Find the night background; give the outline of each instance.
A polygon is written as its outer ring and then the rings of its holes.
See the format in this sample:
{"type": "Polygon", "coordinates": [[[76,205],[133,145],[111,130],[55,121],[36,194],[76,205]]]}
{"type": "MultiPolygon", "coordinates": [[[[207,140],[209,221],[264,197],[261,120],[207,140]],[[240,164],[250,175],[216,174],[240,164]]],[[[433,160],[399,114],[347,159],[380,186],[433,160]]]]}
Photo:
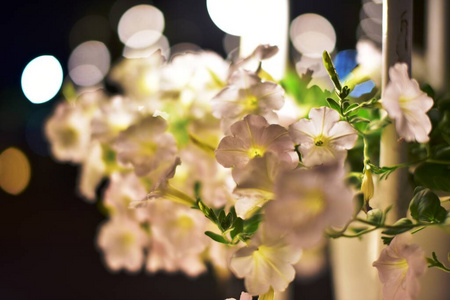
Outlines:
{"type": "MultiPolygon", "coordinates": [[[[147,274],[144,270],[137,274],[128,274],[122,271],[114,274],[107,270],[95,242],[98,226],[106,219],[93,204],[87,203],[76,193],[78,166],[56,162],[49,153],[48,145],[42,132],[42,125],[61,98],[60,93],[52,100],[43,104],[31,104],[21,91],[20,80],[23,69],[34,57],[47,54],[55,56],[63,66],[64,76],[67,76],[67,62],[75,41],[70,39],[71,29],[78,20],[88,15],[99,15],[107,18],[115,1],[94,0],[36,1],[21,1],[15,0],[2,5],[0,22],[2,45],[1,49],[0,128],[0,152],[9,147],[17,147],[25,153],[31,164],[31,179],[27,188],[17,197],[0,190],[0,299],[223,299],[227,297],[238,297],[242,288],[238,280],[229,284],[235,288],[221,291],[211,273],[191,279],[181,274],[147,274]]],[[[157,1],[129,1],[128,7],[141,3],[153,4],[164,13],[166,24],[164,32],[171,45],[183,42],[190,42],[225,55],[222,44],[224,33],[215,26],[208,15],[205,0],[161,0],[157,1]]],[[[337,50],[354,49],[361,5],[361,0],[345,1],[328,0],[312,1],[291,1],[291,20],[302,13],[317,13],[328,19],[335,28],[337,35],[337,50]]],[[[295,299],[333,299],[330,274],[326,272],[314,279],[295,282],[295,299]]],[[[104,41],[110,50],[113,62],[121,56],[122,46],[115,31],[111,29],[109,39],[104,41]]],[[[421,16],[423,1],[416,1],[415,42],[420,48],[423,37],[421,30],[423,22],[421,16]]]]}

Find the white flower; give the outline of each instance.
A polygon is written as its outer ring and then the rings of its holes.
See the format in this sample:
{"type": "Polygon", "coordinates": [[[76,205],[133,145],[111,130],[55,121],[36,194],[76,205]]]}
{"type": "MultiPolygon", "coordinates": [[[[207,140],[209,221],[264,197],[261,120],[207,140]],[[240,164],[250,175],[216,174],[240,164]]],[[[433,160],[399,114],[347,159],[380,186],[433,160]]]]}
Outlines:
{"type": "Polygon", "coordinates": [[[408,71],[408,66],[404,63],[398,63],[389,69],[390,80],[383,94],[382,102],[383,108],[387,111],[390,118],[394,119],[397,133],[407,141],[416,141],[421,143],[425,143],[429,141],[428,135],[432,127],[430,120],[426,113],[433,105],[433,100],[424,93],[420,88],[416,80],[409,78],[408,71]]]}
{"type": "Polygon", "coordinates": [[[151,272],[155,272],[162,269],[168,272],[174,272],[181,270],[190,276],[196,276],[207,270],[201,256],[210,242],[210,240],[204,233],[206,229],[207,219],[198,211],[186,206],[177,204],[164,199],[156,199],[148,203],[148,219],[151,225],[152,242],[146,266],[147,270],[151,272]]]}
{"type": "Polygon", "coordinates": [[[249,114],[257,114],[263,116],[271,122],[277,120],[277,114],[273,111],[281,109],[284,103],[284,91],[281,86],[273,82],[267,81],[263,81],[255,74],[241,69],[233,73],[227,86],[223,89],[213,98],[211,102],[213,114],[216,118],[222,119],[222,127],[227,133],[229,125],[249,114]]]}
{"type": "Polygon", "coordinates": [[[50,142],[53,155],[60,161],[71,161],[79,164],[85,158],[91,139],[91,130],[90,126],[91,116],[83,111],[80,107],[67,102],[63,102],[58,105],[54,113],[45,125],[45,129],[46,135],[50,142]]]}
{"type": "Polygon", "coordinates": [[[311,169],[298,169],[283,172],[279,175],[275,185],[275,199],[267,204],[265,208],[265,221],[272,234],[285,235],[289,242],[304,248],[309,248],[318,244],[323,237],[325,229],[330,226],[343,226],[351,217],[354,209],[353,200],[353,191],[345,185],[344,176],[345,172],[342,165],[332,165],[330,166],[318,166],[311,169]]]}
{"type": "Polygon", "coordinates": [[[106,167],[102,157],[103,153],[102,148],[99,142],[94,142],[89,146],[85,159],[82,164],[80,177],[79,184],[79,190],[86,199],[90,201],[94,201],[96,196],[95,192],[98,185],[105,175],[106,171],[106,167]]]}
{"type": "Polygon", "coordinates": [[[112,147],[117,151],[117,160],[125,166],[130,163],[135,169],[135,173],[139,176],[143,176],[156,169],[165,162],[174,160],[177,149],[175,141],[172,135],[166,132],[167,124],[163,118],[150,116],[145,118],[138,123],[131,126],[126,130],[121,132],[112,147]]]}
{"type": "Polygon", "coordinates": [[[237,215],[243,219],[248,219],[260,208],[268,201],[274,199],[273,189],[276,177],[280,171],[287,168],[286,164],[279,161],[275,154],[269,152],[262,157],[254,157],[245,168],[234,168],[232,174],[237,185],[233,193],[236,197],[238,199],[235,205],[237,215]]]}
{"type": "Polygon", "coordinates": [[[426,262],[423,250],[417,245],[409,245],[412,236],[409,232],[395,236],[387,248],[383,249],[378,260],[373,263],[373,266],[377,268],[380,280],[383,284],[383,295],[385,300],[389,300],[402,299],[407,300],[416,298],[420,289],[418,278],[426,271],[426,262]]]}
{"type": "MultiPolygon", "coordinates": [[[[268,292],[271,287],[276,291],[284,291],[295,276],[295,271],[292,265],[300,259],[301,251],[284,242],[280,237],[268,237],[263,234],[259,234],[252,240],[250,245],[239,250],[233,255],[230,264],[231,269],[237,277],[244,278],[245,286],[248,292],[252,295],[260,295],[268,292]]],[[[258,234],[264,229],[259,228],[258,234]]]]}
{"type": "Polygon", "coordinates": [[[143,199],[147,196],[147,191],[137,176],[133,173],[122,174],[115,171],[110,177],[110,181],[108,187],[105,191],[103,204],[108,210],[111,215],[126,215],[133,218],[137,210],[130,209],[129,206],[132,201],[138,201],[143,199]]]}
{"type": "Polygon", "coordinates": [[[116,271],[123,268],[129,271],[134,272],[138,271],[142,267],[144,260],[144,254],[143,250],[148,242],[147,236],[138,223],[126,218],[119,217],[117,218],[113,218],[106,223],[102,225],[99,232],[97,241],[99,246],[103,251],[106,264],[111,270],[116,271]]]}
{"type": "Polygon", "coordinates": [[[294,142],[300,144],[299,149],[302,155],[302,162],[307,166],[311,166],[330,163],[335,161],[342,162],[346,159],[347,151],[353,147],[358,137],[355,129],[348,123],[344,121],[339,121],[339,114],[334,110],[326,107],[312,108],[309,114],[309,119],[302,119],[293,124],[289,128],[289,132],[294,142]]]}
{"type": "Polygon", "coordinates": [[[294,145],[289,135],[287,130],[283,127],[276,124],[269,124],[264,117],[257,115],[247,115],[243,120],[237,122],[231,126],[231,132],[232,136],[227,136],[221,140],[216,151],[216,158],[219,163],[225,167],[245,167],[251,159],[258,157],[262,157],[266,152],[270,152],[276,154],[280,160],[292,164],[296,164],[295,159],[294,145]]]}

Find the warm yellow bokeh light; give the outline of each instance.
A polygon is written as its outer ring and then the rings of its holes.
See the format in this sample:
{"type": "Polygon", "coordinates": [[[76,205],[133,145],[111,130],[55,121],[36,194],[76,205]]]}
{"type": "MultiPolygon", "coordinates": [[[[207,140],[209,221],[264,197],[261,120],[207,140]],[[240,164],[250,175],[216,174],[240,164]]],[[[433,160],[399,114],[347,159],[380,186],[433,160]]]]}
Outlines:
{"type": "Polygon", "coordinates": [[[77,85],[84,86],[93,86],[101,81],[109,70],[110,66],[110,60],[111,60],[109,51],[103,43],[98,41],[88,41],[81,44],[73,50],[70,56],[68,64],[70,77],[77,85]]]}
{"type": "Polygon", "coordinates": [[[20,150],[11,146],[0,154],[0,187],[6,192],[13,195],[18,195],[27,187],[30,180],[31,174],[31,169],[30,164],[27,158],[24,153],[20,150]]]}
{"type": "Polygon", "coordinates": [[[57,59],[53,56],[48,55],[44,55],[36,58],[29,62],[24,69],[21,79],[21,84],[23,92],[29,101],[33,103],[38,104],[46,102],[53,98],[58,92],[62,84],[63,78],[63,73],[61,65],[57,59]]]}
{"type": "Polygon", "coordinates": [[[138,5],[131,8],[124,13],[121,18],[118,25],[118,32],[120,40],[128,47],[137,49],[146,48],[157,42],[160,38],[165,25],[164,17],[161,11],[152,5],[138,5]]]}

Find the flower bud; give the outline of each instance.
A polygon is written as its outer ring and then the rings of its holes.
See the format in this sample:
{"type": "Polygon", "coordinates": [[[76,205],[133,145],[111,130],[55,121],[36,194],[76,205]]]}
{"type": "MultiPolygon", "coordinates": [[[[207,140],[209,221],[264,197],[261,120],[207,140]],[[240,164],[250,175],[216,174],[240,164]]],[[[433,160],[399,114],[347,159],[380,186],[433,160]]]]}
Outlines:
{"type": "Polygon", "coordinates": [[[361,186],[361,192],[363,193],[364,197],[364,201],[367,202],[373,197],[374,193],[374,186],[373,181],[372,174],[370,170],[365,170],[364,175],[361,186]]]}

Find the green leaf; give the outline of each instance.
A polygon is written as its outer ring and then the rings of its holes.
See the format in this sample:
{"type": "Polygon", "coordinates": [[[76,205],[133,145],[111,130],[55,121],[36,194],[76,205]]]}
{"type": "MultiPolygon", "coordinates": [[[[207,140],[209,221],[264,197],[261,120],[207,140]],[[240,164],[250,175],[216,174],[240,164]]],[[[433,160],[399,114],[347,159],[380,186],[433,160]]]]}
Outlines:
{"type": "Polygon", "coordinates": [[[447,213],[446,209],[442,207],[439,198],[432,192],[429,189],[421,187],[417,187],[414,192],[414,196],[411,202],[410,209],[411,215],[415,220],[420,221],[433,222],[442,223],[446,220],[447,213]]]}
{"type": "Polygon", "coordinates": [[[237,218],[233,224],[234,228],[230,233],[231,238],[234,239],[236,235],[237,235],[243,232],[243,220],[241,218],[237,218]]]}
{"type": "Polygon", "coordinates": [[[330,108],[334,109],[335,110],[340,114],[341,114],[341,110],[340,106],[335,100],[331,98],[327,98],[326,100],[330,108]]]}
{"type": "Polygon", "coordinates": [[[226,241],[224,237],[220,235],[210,231],[206,231],[205,234],[215,241],[221,243],[225,244],[229,244],[228,241],[226,241]]]}
{"type": "Polygon", "coordinates": [[[342,91],[342,87],[340,82],[339,77],[337,73],[331,58],[328,52],[324,50],[323,55],[323,62],[326,69],[336,89],[339,93],[342,91]]]}
{"type": "Polygon", "coordinates": [[[446,165],[433,163],[424,163],[417,167],[414,173],[414,179],[417,184],[427,187],[431,189],[444,191],[446,192],[450,192],[450,165],[446,165]]]}
{"type": "Polygon", "coordinates": [[[398,226],[398,228],[391,228],[381,232],[384,234],[389,235],[396,235],[405,232],[409,231],[412,227],[413,224],[411,220],[407,218],[402,218],[400,219],[391,226],[398,226]]]}
{"type": "Polygon", "coordinates": [[[358,107],[359,104],[358,103],[355,103],[351,104],[344,109],[344,114],[345,114],[349,111],[357,107],[358,107]]]}
{"type": "Polygon", "coordinates": [[[244,232],[250,235],[254,234],[257,230],[259,226],[259,224],[262,218],[261,214],[256,214],[249,219],[245,221],[244,226],[244,232]]]}
{"type": "Polygon", "coordinates": [[[222,224],[222,228],[226,229],[225,230],[229,229],[232,224],[234,220],[233,221],[233,216],[230,212],[222,221],[221,226],[222,224]]]}
{"type": "Polygon", "coordinates": [[[387,245],[391,245],[390,244],[394,237],[392,237],[382,236],[383,244],[387,245]]]}

